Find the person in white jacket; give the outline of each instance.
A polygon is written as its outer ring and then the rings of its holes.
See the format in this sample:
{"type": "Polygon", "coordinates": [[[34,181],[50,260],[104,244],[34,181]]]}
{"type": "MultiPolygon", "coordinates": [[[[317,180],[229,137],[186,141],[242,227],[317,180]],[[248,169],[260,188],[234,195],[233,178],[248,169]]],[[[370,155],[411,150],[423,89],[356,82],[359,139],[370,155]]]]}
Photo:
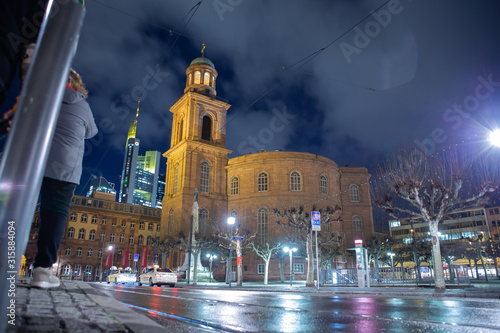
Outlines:
{"type": "Polygon", "coordinates": [[[85,139],[91,138],[96,135],[98,131],[89,105],[85,99],[87,94],[80,76],[77,72],[71,69],[65,91],[62,104],[48,158],[41,189],[40,208],[40,226],[37,244],[38,251],[34,263],[33,277],[31,285],[40,288],[52,288],[60,285],[59,279],[52,274],[52,266],[57,260],[57,254],[64,233],[70,205],[75,188],[79,184],[82,172],[82,163],[85,145],[85,139]]]}

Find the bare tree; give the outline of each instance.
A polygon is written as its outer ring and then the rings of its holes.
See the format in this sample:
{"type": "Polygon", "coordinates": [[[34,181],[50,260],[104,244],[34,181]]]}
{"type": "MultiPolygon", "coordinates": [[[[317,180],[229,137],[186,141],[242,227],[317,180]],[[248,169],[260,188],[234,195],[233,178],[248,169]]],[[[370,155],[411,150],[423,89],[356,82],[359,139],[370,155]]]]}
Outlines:
{"type": "MultiPolygon", "coordinates": [[[[306,245],[308,262],[307,263],[307,272],[306,287],[315,287],[314,278],[314,263],[313,252],[312,227],[310,213],[305,211],[303,206],[280,210],[274,208],[274,214],[279,218],[285,219],[276,221],[280,226],[295,228],[301,230],[306,234],[306,245]]],[[[334,220],[334,216],[336,216],[340,219],[341,208],[338,205],[334,208],[328,207],[324,209],[320,210],[321,218],[320,224],[323,225],[329,224],[338,220],[334,220]]],[[[318,211],[314,206],[311,211],[318,211]]]]}
{"type": "Polygon", "coordinates": [[[489,166],[489,161],[482,159],[473,161],[464,159],[465,155],[454,152],[439,155],[439,158],[425,155],[420,150],[403,151],[392,158],[389,158],[380,165],[372,189],[373,200],[374,204],[383,209],[390,215],[397,219],[403,215],[407,217],[417,217],[428,224],[432,242],[432,252],[434,257],[435,285],[435,289],[446,289],[442,261],[436,258],[442,258],[438,233],[439,223],[453,211],[477,205],[487,193],[492,192],[498,187],[497,179],[498,169],[494,162],[490,165],[497,169],[495,173],[489,166]]]}
{"type": "Polygon", "coordinates": [[[248,245],[259,257],[263,259],[265,264],[264,279],[264,284],[267,285],[268,283],[268,279],[269,263],[274,253],[276,253],[282,246],[281,242],[277,241],[271,243],[267,241],[263,243],[257,242],[257,243],[251,241],[248,245]]]}
{"type": "Polygon", "coordinates": [[[166,260],[172,250],[180,244],[180,241],[169,235],[165,233],[160,234],[162,235],[155,235],[152,239],[152,243],[160,253],[161,255],[161,267],[166,267],[166,260]]]}
{"type": "Polygon", "coordinates": [[[338,233],[332,232],[322,232],[318,241],[318,246],[320,261],[320,266],[325,269],[332,261],[335,256],[342,255],[345,250],[345,237],[338,233]]]}

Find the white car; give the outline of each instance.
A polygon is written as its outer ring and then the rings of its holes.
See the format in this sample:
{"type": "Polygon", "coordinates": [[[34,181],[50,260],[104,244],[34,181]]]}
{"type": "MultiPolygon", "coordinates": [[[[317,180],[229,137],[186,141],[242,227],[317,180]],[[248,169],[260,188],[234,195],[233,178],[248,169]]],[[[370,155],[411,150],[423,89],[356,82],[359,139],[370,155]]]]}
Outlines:
{"type": "Polygon", "coordinates": [[[135,283],[137,279],[135,274],[131,271],[125,270],[115,270],[117,271],[112,271],[109,276],[108,274],[107,280],[108,284],[112,282],[116,284],[123,283],[123,284],[128,283],[135,283]]]}
{"type": "Polygon", "coordinates": [[[173,288],[177,282],[177,275],[168,268],[155,268],[157,267],[149,269],[145,274],[140,275],[139,282],[139,287],[143,284],[148,284],[151,286],[157,285],[158,286],[164,285],[168,285],[173,288]]]}

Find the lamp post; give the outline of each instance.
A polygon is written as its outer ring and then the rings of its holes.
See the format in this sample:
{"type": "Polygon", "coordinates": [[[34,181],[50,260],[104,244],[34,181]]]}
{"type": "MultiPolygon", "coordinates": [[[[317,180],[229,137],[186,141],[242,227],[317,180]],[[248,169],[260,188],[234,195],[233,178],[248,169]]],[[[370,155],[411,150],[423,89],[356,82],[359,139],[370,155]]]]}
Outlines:
{"type": "Polygon", "coordinates": [[[392,253],[391,252],[387,253],[388,257],[389,255],[391,260],[391,265],[392,271],[393,281],[395,280],[395,276],[394,267],[393,258],[395,255],[395,253],[392,253]]]}
{"type": "Polygon", "coordinates": [[[213,259],[216,259],[217,257],[216,255],[208,254],[206,254],[206,257],[209,258],[210,268],[210,283],[212,279],[212,265],[213,259]]]}
{"type": "Polygon", "coordinates": [[[411,230],[413,242],[414,250],[414,261],[416,266],[417,272],[417,277],[419,283],[421,280],[420,267],[418,259],[416,243],[415,235],[415,231],[413,225],[413,221],[410,221],[411,226],[411,230]]]}
{"type": "Polygon", "coordinates": [[[449,256],[450,262],[450,278],[453,282],[454,277],[453,262],[454,256],[449,256]]]}
{"type": "MultiPolygon", "coordinates": [[[[113,267],[114,254],[115,253],[111,252],[111,267],[109,268],[113,267]]],[[[113,251],[113,246],[110,245],[108,248],[109,251],[113,251]]]]}
{"type": "Polygon", "coordinates": [[[229,283],[229,287],[231,287],[231,282],[232,278],[231,276],[232,256],[232,251],[233,253],[232,244],[232,231],[233,226],[235,223],[235,217],[231,216],[232,217],[228,217],[227,221],[230,226],[230,250],[229,259],[227,264],[227,268],[229,283]]]}
{"type": "Polygon", "coordinates": [[[292,253],[297,251],[297,248],[293,247],[293,248],[286,247],[282,250],[284,250],[284,252],[288,252],[289,253],[290,261],[290,286],[292,286],[292,276],[293,278],[292,271],[292,257],[293,257],[292,253]]]}

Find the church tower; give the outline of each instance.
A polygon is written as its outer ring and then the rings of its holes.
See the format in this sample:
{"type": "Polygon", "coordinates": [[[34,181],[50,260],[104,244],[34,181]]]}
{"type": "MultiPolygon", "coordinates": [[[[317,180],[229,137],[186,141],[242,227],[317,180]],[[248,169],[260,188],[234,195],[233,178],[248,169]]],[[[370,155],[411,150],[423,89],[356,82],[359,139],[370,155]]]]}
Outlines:
{"type": "MultiPolygon", "coordinates": [[[[162,155],[167,158],[165,195],[163,200],[162,219],[162,228],[166,228],[166,233],[175,237],[182,231],[187,238],[189,234],[191,211],[193,207],[195,188],[198,192],[199,216],[199,234],[212,233],[214,224],[219,223],[226,218],[227,208],[227,181],[226,168],[228,161],[227,155],[232,151],[225,149],[226,117],[227,111],[231,105],[226,101],[216,96],[216,81],[218,74],[213,63],[203,55],[193,60],[186,71],[187,80],[183,94],[170,109],[173,114],[173,118],[170,149],[162,155]]],[[[175,267],[181,263],[172,257],[171,267],[175,267]]]]}

